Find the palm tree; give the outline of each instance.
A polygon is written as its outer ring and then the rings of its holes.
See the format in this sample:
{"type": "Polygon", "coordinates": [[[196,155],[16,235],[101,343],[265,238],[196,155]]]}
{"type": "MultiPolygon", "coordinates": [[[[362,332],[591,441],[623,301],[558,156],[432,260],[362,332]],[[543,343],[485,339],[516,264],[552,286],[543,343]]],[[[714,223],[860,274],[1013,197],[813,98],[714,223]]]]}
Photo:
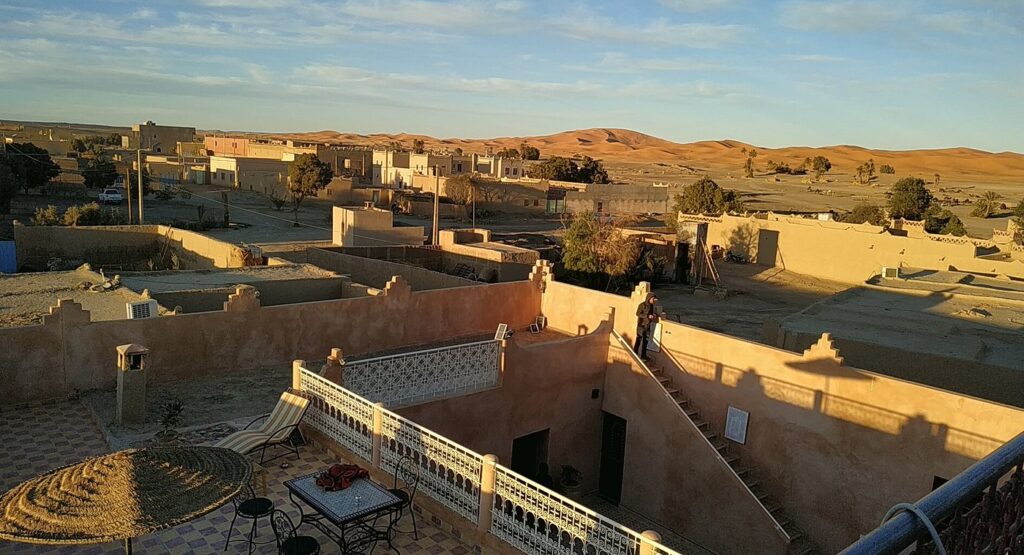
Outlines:
{"type": "Polygon", "coordinates": [[[994,215],[1000,204],[998,201],[1002,196],[993,191],[987,191],[976,201],[974,209],[971,214],[973,216],[983,218],[988,218],[994,215]]]}

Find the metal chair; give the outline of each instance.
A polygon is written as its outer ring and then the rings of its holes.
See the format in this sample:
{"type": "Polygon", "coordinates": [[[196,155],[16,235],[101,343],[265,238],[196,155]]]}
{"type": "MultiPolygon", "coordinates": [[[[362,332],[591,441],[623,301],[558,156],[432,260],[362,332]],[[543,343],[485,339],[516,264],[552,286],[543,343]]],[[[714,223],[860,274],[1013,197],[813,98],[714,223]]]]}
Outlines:
{"type": "Polygon", "coordinates": [[[254,546],[269,543],[275,540],[256,542],[254,537],[258,535],[258,522],[260,518],[270,518],[274,511],[274,504],[271,499],[264,497],[257,497],[251,485],[247,484],[244,492],[248,496],[240,501],[237,496],[232,499],[235,510],[230,526],[225,546],[225,552],[230,544],[235,522],[239,518],[252,520],[252,525],[248,536],[233,541],[246,541],[249,545],[249,554],[253,553],[254,546]]]}
{"type": "Polygon", "coordinates": [[[320,553],[320,544],[313,536],[297,535],[297,528],[287,514],[279,509],[275,509],[271,519],[272,527],[276,538],[279,554],[284,555],[316,555],[320,553]]]}
{"type": "Polygon", "coordinates": [[[414,531],[414,539],[418,540],[418,531],[415,512],[412,507],[420,479],[420,469],[408,455],[403,455],[399,460],[395,468],[393,487],[389,491],[401,500],[401,504],[396,508],[396,522],[400,521],[407,508],[411,515],[414,531]],[[399,487],[399,480],[404,486],[399,487]]]}

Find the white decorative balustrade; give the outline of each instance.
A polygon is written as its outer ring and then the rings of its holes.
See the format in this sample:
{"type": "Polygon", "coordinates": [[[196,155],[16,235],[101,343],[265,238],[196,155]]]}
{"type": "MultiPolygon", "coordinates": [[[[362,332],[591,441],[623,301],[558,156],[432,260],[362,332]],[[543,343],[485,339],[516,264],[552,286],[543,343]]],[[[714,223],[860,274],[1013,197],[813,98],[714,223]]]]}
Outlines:
{"type": "Polygon", "coordinates": [[[382,469],[393,474],[401,457],[408,456],[419,469],[420,480],[419,487],[421,491],[473,522],[478,520],[480,508],[480,483],[482,472],[482,456],[392,412],[384,410],[382,419],[380,460],[382,469]]]}
{"type": "Polygon", "coordinates": [[[623,526],[553,491],[527,479],[497,464],[494,488],[494,504],[490,532],[525,553],[549,555],[566,554],[636,555],[643,544],[653,553],[680,555],[675,551],[644,538],[637,532],[623,526]]]}
{"type": "Polygon", "coordinates": [[[527,554],[560,555],[680,555],[673,550],[601,515],[488,459],[365,398],[304,368],[296,368],[297,376],[293,381],[312,399],[304,423],[388,474],[393,474],[402,456],[408,456],[419,469],[421,492],[485,531],[527,554]],[[493,464],[493,473],[484,468],[493,464]]]}
{"type": "Polygon", "coordinates": [[[469,393],[499,386],[501,341],[490,340],[355,361],[345,364],[344,376],[345,387],[369,399],[382,402],[389,407],[405,406],[441,398],[469,393]]]}
{"type": "Polygon", "coordinates": [[[304,422],[354,453],[368,460],[372,457],[373,436],[373,403],[329,381],[306,369],[301,369],[301,390],[311,394],[310,406],[304,417],[304,422]]]}

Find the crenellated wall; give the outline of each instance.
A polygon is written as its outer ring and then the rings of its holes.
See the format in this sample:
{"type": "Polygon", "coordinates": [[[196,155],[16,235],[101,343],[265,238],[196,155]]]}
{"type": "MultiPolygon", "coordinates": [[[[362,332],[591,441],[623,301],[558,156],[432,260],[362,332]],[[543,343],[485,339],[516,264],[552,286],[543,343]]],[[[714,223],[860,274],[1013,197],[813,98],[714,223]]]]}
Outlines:
{"type": "Polygon", "coordinates": [[[381,295],[266,307],[261,307],[252,287],[243,286],[225,302],[223,311],[160,317],[148,319],[93,322],[77,303],[61,302],[41,325],[0,329],[0,343],[9,347],[0,350],[0,383],[7,384],[0,404],[7,405],[64,397],[73,391],[114,387],[117,344],[138,343],[151,349],[148,381],[155,383],[270,366],[286,367],[293,359],[318,359],[338,345],[344,345],[348,354],[355,355],[492,333],[500,322],[520,329],[535,319],[541,298],[535,284],[528,281],[413,292],[402,278],[396,277],[388,283],[381,295]]]}

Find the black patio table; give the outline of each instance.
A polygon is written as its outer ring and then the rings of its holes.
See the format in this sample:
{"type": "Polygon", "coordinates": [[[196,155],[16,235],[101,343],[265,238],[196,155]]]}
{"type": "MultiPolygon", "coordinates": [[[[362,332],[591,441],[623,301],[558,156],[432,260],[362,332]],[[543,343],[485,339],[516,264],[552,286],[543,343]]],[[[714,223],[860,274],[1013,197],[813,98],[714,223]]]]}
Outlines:
{"type": "Polygon", "coordinates": [[[314,526],[338,544],[344,554],[384,539],[393,550],[391,540],[393,528],[396,522],[397,507],[402,501],[386,488],[367,478],[357,479],[346,489],[337,491],[326,491],[315,483],[320,471],[285,481],[290,497],[300,510],[300,526],[304,523],[314,526]],[[387,530],[378,530],[372,526],[381,517],[388,518],[387,530]],[[307,514],[303,505],[310,507],[314,512],[307,514]],[[326,526],[325,522],[334,526],[326,526]]]}

